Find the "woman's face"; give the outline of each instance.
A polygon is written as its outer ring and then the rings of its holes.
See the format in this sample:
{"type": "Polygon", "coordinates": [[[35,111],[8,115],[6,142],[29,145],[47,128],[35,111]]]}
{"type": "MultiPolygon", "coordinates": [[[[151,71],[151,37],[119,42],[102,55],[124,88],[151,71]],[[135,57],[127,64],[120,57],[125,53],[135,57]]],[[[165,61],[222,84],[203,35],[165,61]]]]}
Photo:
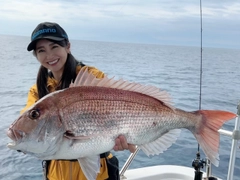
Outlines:
{"type": "Polygon", "coordinates": [[[69,44],[65,47],[63,47],[53,42],[46,39],[40,39],[36,44],[36,48],[35,50],[36,56],[41,65],[50,70],[53,74],[55,78],[60,79],[64,69],[64,65],[65,65],[67,58],[69,52],[70,54],[70,44],[69,44]]]}

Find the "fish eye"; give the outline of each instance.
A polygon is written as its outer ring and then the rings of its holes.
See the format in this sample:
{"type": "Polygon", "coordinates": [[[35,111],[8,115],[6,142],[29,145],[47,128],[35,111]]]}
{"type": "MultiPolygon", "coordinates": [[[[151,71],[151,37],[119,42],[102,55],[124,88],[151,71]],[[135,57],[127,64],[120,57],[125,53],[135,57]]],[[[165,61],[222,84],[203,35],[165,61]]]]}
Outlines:
{"type": "Polygon", "coordinates": [[[37,110],[31,110],[29,114],[29,118],[35,120],[33,119],[37,119],[40,115],[39,111],[37,110]]]}

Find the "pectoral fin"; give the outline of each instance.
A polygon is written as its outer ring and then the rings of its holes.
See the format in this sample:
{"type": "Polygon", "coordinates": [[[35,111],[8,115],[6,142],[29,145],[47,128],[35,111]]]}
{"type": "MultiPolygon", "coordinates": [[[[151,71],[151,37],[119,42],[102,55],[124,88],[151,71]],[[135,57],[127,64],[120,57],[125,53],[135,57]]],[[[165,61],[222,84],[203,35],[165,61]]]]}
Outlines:
{"type": "Polygon", "coordinates": [[[97,175],[100,171],[100,156],[98,155],[94,155],[90,157],[80,158],[79,157],[78,161],[85,176],[88,180],[96,180],[97,176],[97,175]]]}
{"type": "Polygon", "coordinates": [[[80,134],[82,135],[78,134],[77,134],[69,130],[68,130],[64,133],[64,137],[68,138],[69,139],[84,140],[90,140],[88,139],[93,138],[99,136],[99,134],[85,135],[80,134]]]}

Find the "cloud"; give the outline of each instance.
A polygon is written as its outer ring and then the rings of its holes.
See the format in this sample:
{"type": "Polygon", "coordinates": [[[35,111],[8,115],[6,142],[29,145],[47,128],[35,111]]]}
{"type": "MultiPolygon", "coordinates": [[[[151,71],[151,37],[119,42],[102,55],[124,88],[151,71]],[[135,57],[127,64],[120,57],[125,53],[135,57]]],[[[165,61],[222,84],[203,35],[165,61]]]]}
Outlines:
{"type": "MultiPolygon", "coordinates": [[[[15,20],[34,20],[51,19],[56,20],[59,18],[64,21],[65,20],[71,20],[71,18],[78,19],[107,18],[136,19],[134,18],[153,19],[177,19],[185,17],[199,17],[199,2],[197,1],[182,1],[178,3],[175,1],[153,1],[155,0],[145,1],[140,0],[138,1],[129,1],[131,0],[123,1],[116,1],[110,0],[106,1],[51,1],[37,0],[33,1],[29,0],[21,1],[9,0],[7,1],[2,1],[0,9],[3,16],[2,17],[15,20]]],[[[206,7],[203,7],[203,14],[209,17],[220,18],[224,17],[229,19],[236,15],[240,13],[240,3],[234,3],[230,1],[223,3],[218,2],[213,4],[211,0],[206,2],[206,7]]]]}
{"type": "MultiPolygon", "coordinates": [[[[57,22],[64,27],[70,36],[75,39],[108,41],[150,43],[171,43],[187,45],[197,45],[199,36],[200,24],[200,16],[199,1],[185,0],[181,1],[165,0],[141,0],[135,1],[125,0],[108,0],[96,1],[98,0],[79,1],[75,0],[71,1],[55,0],[51,1],[41,0],[37,0],[33,1],[29,0],[21,1],[10,0],[6,1],[2,0],[0,8],[1,15],[0,20],[1,24],[5,24],[5,26],[0,28],[0,34],[12,34],[29,36],[34,28],[41,22],[46,21],[52,21],[57,22]]],[[[220,40],[213,35],[218,34],[222,38],[226,37],[229,41],[224,41],[228,44],[233,37],[231,34],[237,34],[240,20],[240,3],[232,0],[222,2],[218,1],[209,0],[202,3],[203,25],[205,36],[212,37],[212,40],[208,39],[210,46],[212,41],[216,42],[220,40]]]]}

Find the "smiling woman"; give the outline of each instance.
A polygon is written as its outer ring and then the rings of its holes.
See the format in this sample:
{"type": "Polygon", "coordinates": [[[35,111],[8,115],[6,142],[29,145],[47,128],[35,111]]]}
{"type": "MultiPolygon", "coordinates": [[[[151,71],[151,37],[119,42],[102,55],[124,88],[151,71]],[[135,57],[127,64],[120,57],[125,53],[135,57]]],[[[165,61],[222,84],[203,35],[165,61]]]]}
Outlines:
{"type": "MultiPolygon", "coordinates": [[[[75,59],[70,50],[70,43],[67,34],[61,26],[60,27],[57,23],[45,22],[39,24],[32,33],[31,43],[28,45],[27,50],[29,51],[33,50],[33,53],[41,65],[39,69],[36,85],[33,85],[29,92],[26,107],[20,112],[23,113],[37,101],[53,91],[64,89],[69,87],[70,83],[74,81],[78,72],[83,68],[86,69],[97,78],[104,78],[104,73],[93,67],[87,66],[75,59]]],[[[49,180],[56,179],[68,180],[69,179],[78,179],[83,180],[90,179],[83,174],[84,169],[80,167],[78,160],[74,159],[75,160],[55,160],[45,161],[44,166],[45,178],[49,180]]],[[[107,179],[111,180],[115,180],[119,179],[118,159],[109,152],[107,152],[98,156],[102,165],[99,165],[100,171],[98,174],[96,172],[97,180],[107,179]]],[[[128,145],[124,137],[116,138],[116,144],[113,148],[116,150],[130,149],[132,151],[136,150],[133,145],[128,145]]],[[[17,139],[21,138],[24,134],[16,132],[17,139]]],[[[9,137],[15,138],[10,132],[9,137]]],[[[27,115],[31,121],[32,117],[30,113],[30,117],[27,115]]],[[[30,128],[31,132],[35,128],[30,128]]],[[[44,151],[44,148],[40,149],[44,151]]]]}

